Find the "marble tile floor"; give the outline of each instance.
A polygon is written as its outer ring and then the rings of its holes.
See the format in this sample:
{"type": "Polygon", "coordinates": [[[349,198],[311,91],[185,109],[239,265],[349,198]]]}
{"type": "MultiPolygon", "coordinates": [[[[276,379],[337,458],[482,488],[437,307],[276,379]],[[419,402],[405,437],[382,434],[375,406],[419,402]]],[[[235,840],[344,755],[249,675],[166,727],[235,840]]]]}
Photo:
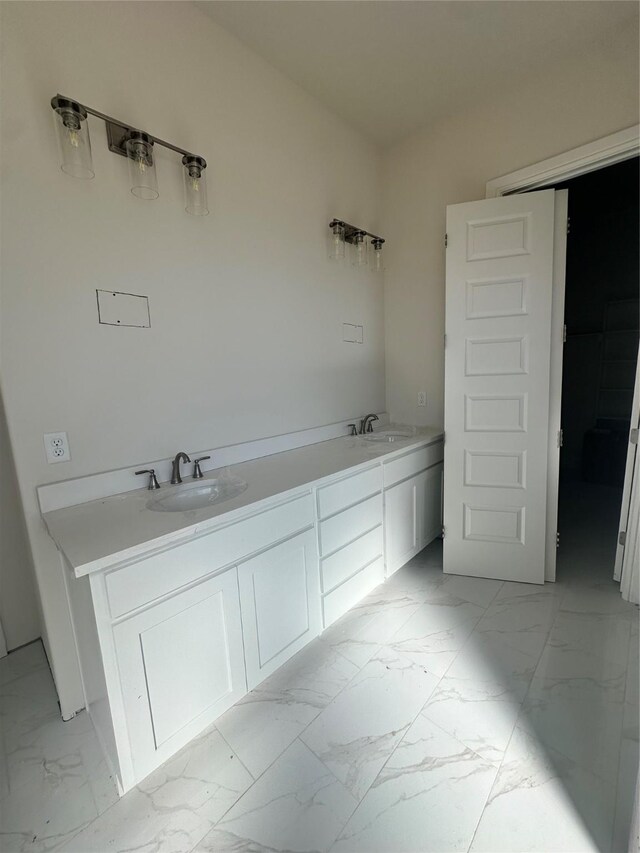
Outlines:
{"type": "Polygon", "coordinates": [[[625,851],[638,758],[638,608],[621,601],[617,586],[597,573],[559,565],[559,582],[541,587],[442,575],[440,543],[435,542],[225,715],[212,727],[122,799],[118,798],[85,713],[64,724],[59,717],[54,688],[41,644],[32,644],[0,661],[0,721],[2,725],[2,766],[0,772],[0,851],[140,851],[144,853],[199,853],[223,851],[386,851],[625,851]]]}

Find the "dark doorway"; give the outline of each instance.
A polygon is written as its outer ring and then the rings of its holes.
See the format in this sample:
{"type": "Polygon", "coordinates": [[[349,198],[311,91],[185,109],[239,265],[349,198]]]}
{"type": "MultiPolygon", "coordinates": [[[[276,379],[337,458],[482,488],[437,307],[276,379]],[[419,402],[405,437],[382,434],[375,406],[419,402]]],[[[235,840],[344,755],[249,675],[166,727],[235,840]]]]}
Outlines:
{"type": "Polygon", "coordinates": [[[568,236],[565,311],[566,337],[563,364],[562,410],[563,447],[561,452],[560,475],[558,580],[568,579],[576,572],[593,574],[595,582],[608,582],[612,579],[639,340],[639,158],[635,158],[556,185],[555,189],[568,189],[569,232],[568,236]]]}

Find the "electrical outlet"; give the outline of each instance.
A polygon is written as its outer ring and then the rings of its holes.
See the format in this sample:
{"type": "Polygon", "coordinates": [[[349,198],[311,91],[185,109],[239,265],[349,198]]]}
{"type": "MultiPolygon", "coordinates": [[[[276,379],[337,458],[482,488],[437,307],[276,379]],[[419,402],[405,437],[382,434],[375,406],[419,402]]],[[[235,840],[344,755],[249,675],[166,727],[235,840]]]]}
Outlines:
{"type": "Polygon", "coordinates": [[[427,395],[426,391],[419,391],[417,395],[417,407],[426,407],[427,401],[427,395]]]}
{"type": "Polygon", "coordinates": [[[44,434],[44,441],[46,456],[49,464],[70,461],[71,458],[70,453],[68,439],[66,432],[58,432],[54,433],[44,434]]]}

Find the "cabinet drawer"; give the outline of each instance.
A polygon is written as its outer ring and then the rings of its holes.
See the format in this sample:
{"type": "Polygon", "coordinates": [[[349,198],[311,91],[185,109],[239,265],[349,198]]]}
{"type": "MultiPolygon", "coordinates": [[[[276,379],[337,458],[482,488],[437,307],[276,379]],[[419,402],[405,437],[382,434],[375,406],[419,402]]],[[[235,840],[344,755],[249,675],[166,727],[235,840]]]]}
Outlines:
{"type": "Polygon", "coordinates": [[[180,544],[168,550],[107,574],[105,581],[111,616],[116,618],[225,566],[229,565],[299,531],[314,522],[313,498],[309,494],[217,530],[195,540],[180,544]]]}
{"type": "Polygon", "coordinates": [[[320,522],[320,546],[322,555],[331,554],[380,524],[382,520],[382,495],[378,494],[330,518],[320,522]]]}
{"type": "Polygon", "coordinates": [[[326,593],[333,589],[356,573],[360,569],[382,555],[383,547],[382,526],[380,526],[321,561],[321,572],[322,590],[326,593]]]}
{"type": "Polygon", "coordinates": [[[353,606],[384,580],[384,559],[380,557],[372,563],[366,566],[357,574],[323,597],[323,626],[326,628],[353,606]]]}
{"type": "Polygon", "coordinates": [[[375,468],[347,477],[318,490],[318,503],[319,517],[324,518],[361,501],[373,495],[382,489],[382,470],[380,465],[375,468]]]}
{"type": "Polygon", "coordinates": [[[435,464],[443,459],[443,441],[426,446],[384,464],[383,467],[385,488],[395,484],[435,464]]]}

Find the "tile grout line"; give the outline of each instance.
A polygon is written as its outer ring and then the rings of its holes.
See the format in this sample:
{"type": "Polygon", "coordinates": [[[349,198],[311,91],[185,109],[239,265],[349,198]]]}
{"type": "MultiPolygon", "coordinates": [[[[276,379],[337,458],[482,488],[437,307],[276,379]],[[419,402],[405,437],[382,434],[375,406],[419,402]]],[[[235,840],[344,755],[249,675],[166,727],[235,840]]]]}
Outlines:
{"type": "MultiPolygon", "coordinates": [[[[231,746],[229,742],[220,730],[216,727],[214,722],[214,727],[211,731],[216,731],[241,765],[242,765],[254,782],[248,787],[252,787],[253,785],[262,774],[256,778],[246,765],[242,760],[235,749],[231,746]]],[[[240,795],[243,796],[244,794],[240,795]]]]}
{"type": "Polygon", "coordinates": [[[518,723],[524,712],[524,705],[531,688],[531,683],[535,675],[539,661],[548,643],[551,633],[559,612],[559,605],[554,618],[546,634],[545,643],[542,645],[540,653],[536,661],[534,672],[526,692],[520,704],[520,708],[510,735],[497,768],[495,777],[487,795],[484,805],[477,821],[471,841],[467,849],[467,853],[472,849],[481,822],[505,761],[509,748],[518,728],[518,723]]]}
{"type": "MultiPolygon", "coordinates": [[[[504,582],[501,582],[493,597],[487,606],[477,605],[483,609],[484,613],[479,616],[468,636],[459,649],[455,653],[454,657],[445,671],[439,678],[438,685],[447,674],[462,652],[466,647],[470,641],[479,624],[495,601],[496,598],[504,586],[504,582]]],[[[451,597],[459,598],[459,600],[464,602],[468,601],[451,593],[451,597]]],[[[456,575],[445,576],[445,582],[447,577],[461,577],[456,575]]],[[[422,710],[423,710],[429,700],[427,700],[422,710]]],[[[471,604],[475,604],[475,602],[466,602],[471,604]]],[[[426,598],[423,604],[427,603],[426,598]]]]}

